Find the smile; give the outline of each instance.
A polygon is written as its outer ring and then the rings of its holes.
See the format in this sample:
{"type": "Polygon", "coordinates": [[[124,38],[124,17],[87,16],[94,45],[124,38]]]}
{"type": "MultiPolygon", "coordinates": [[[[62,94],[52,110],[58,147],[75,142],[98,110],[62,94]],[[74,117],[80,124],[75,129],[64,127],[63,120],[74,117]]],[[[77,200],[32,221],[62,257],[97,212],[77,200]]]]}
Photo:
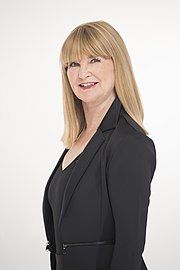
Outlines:
{"type": "Polygon", "coordinates": [[[87,89],[92,88],[97,84],[99,83],[97,82],[93,82],[89,83],[83,83],[78,85],[84,90],[87,89]]]}

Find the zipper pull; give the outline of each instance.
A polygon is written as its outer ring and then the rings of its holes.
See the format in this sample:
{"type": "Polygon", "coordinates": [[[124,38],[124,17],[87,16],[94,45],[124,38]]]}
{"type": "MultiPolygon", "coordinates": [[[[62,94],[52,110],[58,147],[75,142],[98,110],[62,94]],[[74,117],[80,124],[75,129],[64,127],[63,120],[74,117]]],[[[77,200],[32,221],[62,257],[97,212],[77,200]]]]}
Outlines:
{"type": "Polygon", "coordinates": [[[67,253],[66,249],[67,245],[65,244],[63,244],[62,253],[65,254],[67,253]]]}

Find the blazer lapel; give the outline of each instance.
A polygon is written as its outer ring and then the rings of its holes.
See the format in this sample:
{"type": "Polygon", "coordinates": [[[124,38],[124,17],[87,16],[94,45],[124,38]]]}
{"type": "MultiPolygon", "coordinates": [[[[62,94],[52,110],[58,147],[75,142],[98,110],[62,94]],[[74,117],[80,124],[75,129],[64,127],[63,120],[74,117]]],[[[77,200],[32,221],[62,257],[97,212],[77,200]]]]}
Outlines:
{"type": "MultiPolygon", "coordinates": [[[[65,189],[62,202],[62,206],[58,225],[60,226],[64,215],[67,210],[69,204],[76,187],[80,181],[82,176],[87,169],[91,161],[98,150],[105,140],[105,136],[103,134],[104,131],[115,128],[117,124],[122,106],[118,97],[116,97],[101,122],[97,130],[88,143],[84,149],[78,160],[75,167],[72,172],[71,176],[69,177],[68,182],[65,189]]],[[[59,162],[59,165],[62,160],[62,157],[59,162]]],[[[65,156],[65,152],[63,156],[64,157],[65,156]]]]}
{"type": "Polygon", "coordinates": [[[96,132],[90,140],[83,151],[79,158],[77,163],[68,180],[68,182],[65,189],[63,198],[61,212],[59,220],[59,226],[66,211],[71,198],[76,187],[80,181],[83,174],[86,170],[90,162],[97,151],[104,141],[105,139],[101,130],[98,128],[96,132]]]}

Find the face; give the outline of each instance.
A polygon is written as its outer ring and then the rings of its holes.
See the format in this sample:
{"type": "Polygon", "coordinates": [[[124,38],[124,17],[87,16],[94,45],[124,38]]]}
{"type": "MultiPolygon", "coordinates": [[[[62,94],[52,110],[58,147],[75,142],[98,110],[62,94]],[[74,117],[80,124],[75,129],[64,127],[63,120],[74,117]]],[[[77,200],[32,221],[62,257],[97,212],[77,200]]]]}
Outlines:
{"type": "Polygon", "coordinates": [[[109,97],[109,95],[114,94],[114,74],[113,63],[112,59],[106,59],[100,56],[90,57],[84,55],[80,62],[72,62],[68,63],[67,72],[67,76],[72,89],[75,95],[81,100],[85,102],[92,102],[98,99],[109,97]],[[95,84],[86,85],[88,82],[95,83],[95,84]]]}

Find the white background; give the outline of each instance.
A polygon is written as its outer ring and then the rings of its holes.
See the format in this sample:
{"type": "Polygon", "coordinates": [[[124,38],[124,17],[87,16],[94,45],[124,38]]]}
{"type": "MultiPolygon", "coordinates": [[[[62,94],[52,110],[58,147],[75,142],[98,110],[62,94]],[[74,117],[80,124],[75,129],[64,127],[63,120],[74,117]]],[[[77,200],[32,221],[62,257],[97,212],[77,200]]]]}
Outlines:
{"type": "Polygon", "coordinates": [[[179,0],[157,1],[93,1],[34,1],[1,1],[0,6],[0,126],[1,131],[0,148],[1,157],[0,182],[0,269],[7,270],[13,269],[18,270],[49,270],[49,253],[45,252],[46,241],[42,213],[42,199],[45,185],[52,171],[64,148],[60,140],[63,129],[61,76],[59,65],[59,54],[63,41],[76,26],[85,22],[97,20],[105,20],[116,28],[124,40],[131,58],[137,83],[139,87],[143,103],[145,115],[144,123],[156,145],[157,157],[157,166],[151,188],[151,195],[148,218],[145,249],[143,255],[149,270],[180,270],[180,231],[180,196],[180,129],[179,125],[180,107],[180,77],[180,18],[179,14],[180,4],[179,0]]]}

